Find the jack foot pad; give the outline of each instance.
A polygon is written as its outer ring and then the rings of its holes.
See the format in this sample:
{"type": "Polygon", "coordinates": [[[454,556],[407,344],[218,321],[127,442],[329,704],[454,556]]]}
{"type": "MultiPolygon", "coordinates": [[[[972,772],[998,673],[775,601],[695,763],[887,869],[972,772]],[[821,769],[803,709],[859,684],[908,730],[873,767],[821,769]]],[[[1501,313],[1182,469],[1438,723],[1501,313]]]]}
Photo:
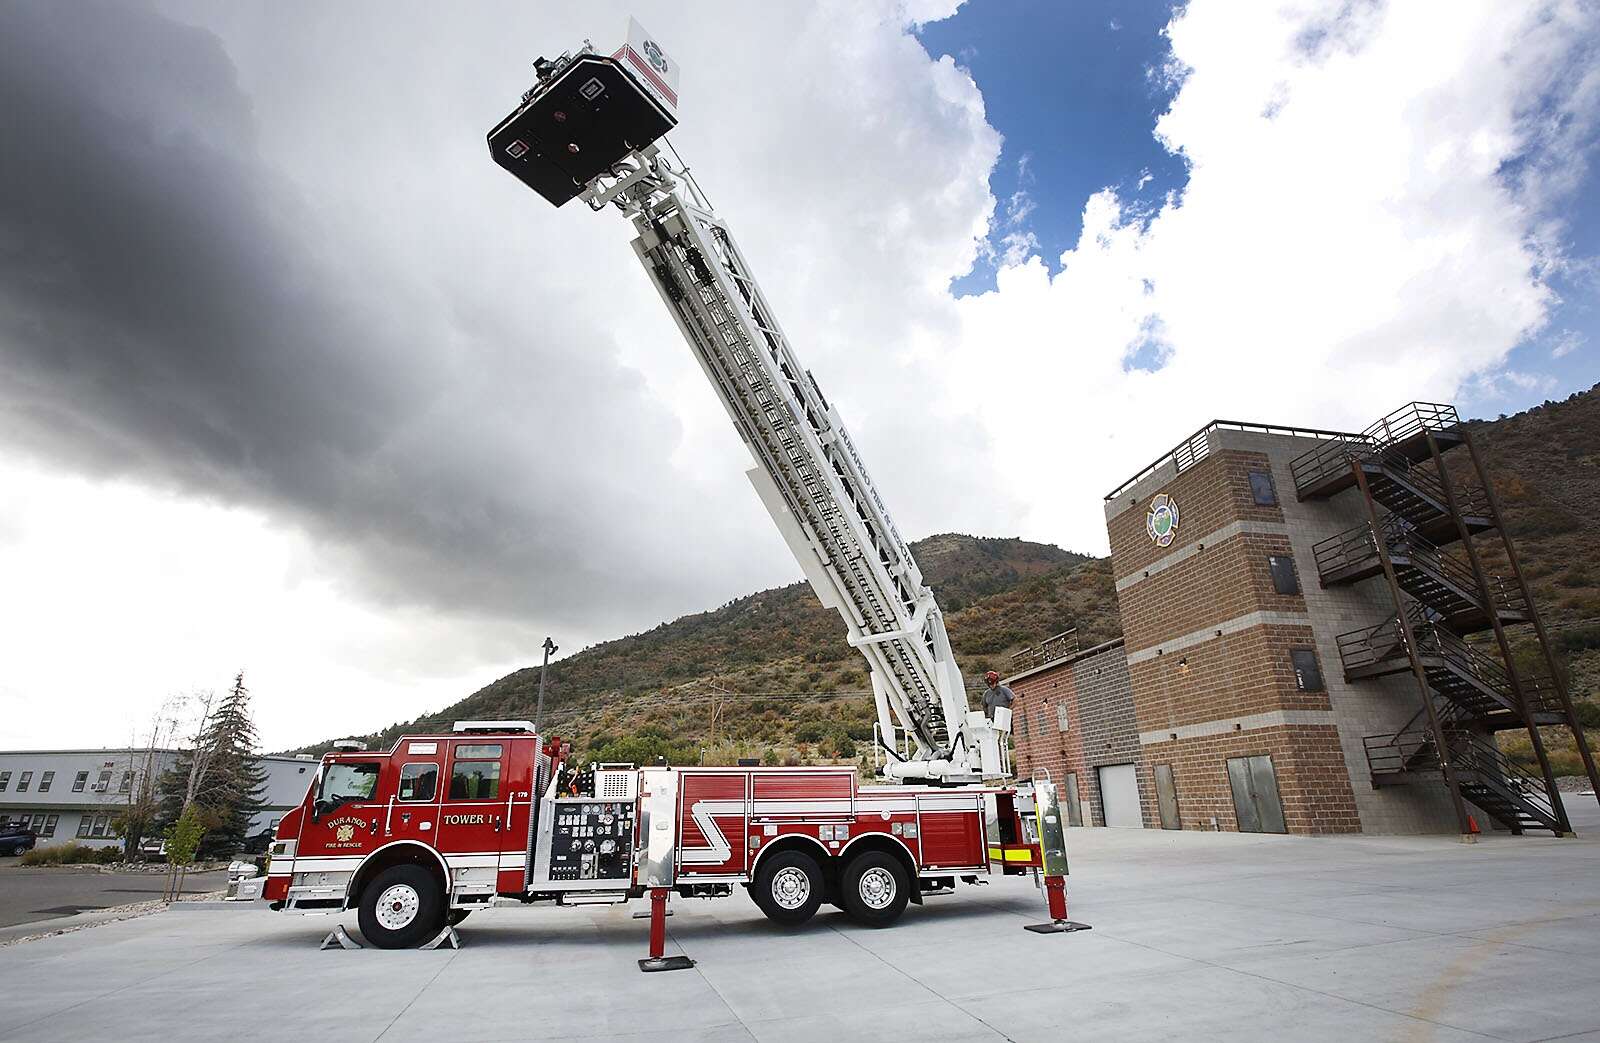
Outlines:
{"type": "Polygon", "coordinates": [[[433,950],[446,945],[450,948],[460,950],[461,942],[459,935],[453,926],[447,925],[431,940],[421,946],[421,950],[433,950]]]}
{"type": "Polygon", "coordinates": [[[324,950],[335,946],[347,950],[363,949],[363,946],[349,935],[343,925],[339,925],[324,938],[319,946],[319,950],[324,950]]]}
{"type": "Polygon", "coordinates": [[[666,971],[692,968],[696,965],[694,960],[684,955],[676,955],[656,958],[638,959],[639,970],[646,972],[666,971]]]}
{"type": "Polygon", "coordinates": [[[1091,925],[1079,922],[1062,920],[1057,920],[1045,923],[1025,925],[1024,929],[1031,932],[1044,934],[1053,933],[1066,933],[1092,929],[1091,925]]]}

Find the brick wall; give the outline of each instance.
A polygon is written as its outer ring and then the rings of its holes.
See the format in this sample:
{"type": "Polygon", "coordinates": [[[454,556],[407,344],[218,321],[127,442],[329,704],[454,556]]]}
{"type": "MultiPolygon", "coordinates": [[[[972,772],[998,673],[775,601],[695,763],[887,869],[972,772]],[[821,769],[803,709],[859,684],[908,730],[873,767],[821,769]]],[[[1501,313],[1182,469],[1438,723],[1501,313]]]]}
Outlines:
{"type": "MultiPolygon", "coordinates": [[[[1112,641],[1006,681],[1015,692],[1013,741],[1017,774],[1023,778],[1045,770],[1061,788],[1075,780],[1084,825],[1105,825],[1096,768],[1106,764],[1139,763],[1138,729],[1135,722],[1129,673],[1122,641],[1112,641]],[[1062,731],[1058,708],[1064,708],[1067,727],[1062,731]]],[[[1139,784],[1152,800],[1154,790],[1142,776],[1139,784]]]]}
{"type": "MultiPolygon", "coordinates": [[[[1175,742],[1148,743],[1143,751],[1149,773],[1158,764],[1171,764],[1173,771],[1180,823],[1183,829],[1232,831],[1239,829],[1226,764],[1229,758],[1265,755],[1272,757],[1287,830],[1295,834],[1359,833],[1360,825],[1336,728],[1300,725],[1275,727],[1199,737],[1175,742]]],[[[1147,824],[1156,824],[1146,809],[1147,824]]]]}

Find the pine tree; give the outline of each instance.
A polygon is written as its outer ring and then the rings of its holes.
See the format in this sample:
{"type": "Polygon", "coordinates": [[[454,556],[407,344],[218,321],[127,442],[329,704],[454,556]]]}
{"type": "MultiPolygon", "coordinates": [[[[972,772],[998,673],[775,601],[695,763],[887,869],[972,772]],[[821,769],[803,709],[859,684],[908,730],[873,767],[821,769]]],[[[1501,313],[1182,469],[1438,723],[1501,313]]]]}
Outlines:
{"type": "Polygon", "coordinates": [[[181,753],[174,768],[162,778],[164,822],[177,822],[187,804],[194,803],[205,830],[196,857],[203,860],[231,856],[242,848],[252,818],[263,806],[266,773],[257,755],[257,738],[249,707],[249,694],[241,671],[217,708],[203,720],[192,749],[181,753]]]}

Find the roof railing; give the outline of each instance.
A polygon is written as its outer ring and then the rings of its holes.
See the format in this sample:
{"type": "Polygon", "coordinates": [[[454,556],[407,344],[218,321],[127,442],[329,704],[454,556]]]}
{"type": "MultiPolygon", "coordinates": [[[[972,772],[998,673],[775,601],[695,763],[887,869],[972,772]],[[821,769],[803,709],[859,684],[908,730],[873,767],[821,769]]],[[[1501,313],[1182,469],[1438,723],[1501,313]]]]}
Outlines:
{"type": "Polygon", "coordinates": [[[1012,674],[1019,673],[1070,657],[1079,651],[1079,638],[1075,627],[1011,655],[1009,667],[1012,674]]]}
{"type": "Polygon", "coordinates": [[[1232,430],[1325,440],[1330,439],[1357,439],[1363,437],[1352,433],[1283,425],[1246,422],[1219,419],[1212,421],[1183,440],[1148,466],[1105,496],[1105,501],[1111,501],[1157,472],[1170,461],[1180,474],[1211,454],[1211,432],[1219,430],[1232,430]]]}

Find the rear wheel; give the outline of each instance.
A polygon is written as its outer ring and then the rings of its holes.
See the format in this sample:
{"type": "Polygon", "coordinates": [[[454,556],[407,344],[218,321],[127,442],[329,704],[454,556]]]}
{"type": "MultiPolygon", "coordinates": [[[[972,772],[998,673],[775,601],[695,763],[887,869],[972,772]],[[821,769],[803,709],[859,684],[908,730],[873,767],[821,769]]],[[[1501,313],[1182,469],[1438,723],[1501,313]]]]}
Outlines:
{"type": "Polygon", "coordinates": [[[440,930],[445,920],[443,894],[435,878],[423,868],[413,865],[397,865],[382,871],[366,886],[360,902],[358,920],[362,935],[377,948],[395,949],[415,946],[440,930]]]}
{"type": "Polygon", "coordinates": [[[909,876],[898,858],[880,851],[868,851],[857,856],[848,863],[842,876],[840,889],[845,910],[851,917],[867,926],[884,927],[896,921],[903,912],[909,899],[909,876]]]}
{"type": "Polygon", "coordinates": [[[752,899],[769,919],[786,926],[796,926],[810,919],[822,902],[825,886],[821,871],[815,859],[799,851],[785,851],[764,859],[751,886],[752,899]]]}

